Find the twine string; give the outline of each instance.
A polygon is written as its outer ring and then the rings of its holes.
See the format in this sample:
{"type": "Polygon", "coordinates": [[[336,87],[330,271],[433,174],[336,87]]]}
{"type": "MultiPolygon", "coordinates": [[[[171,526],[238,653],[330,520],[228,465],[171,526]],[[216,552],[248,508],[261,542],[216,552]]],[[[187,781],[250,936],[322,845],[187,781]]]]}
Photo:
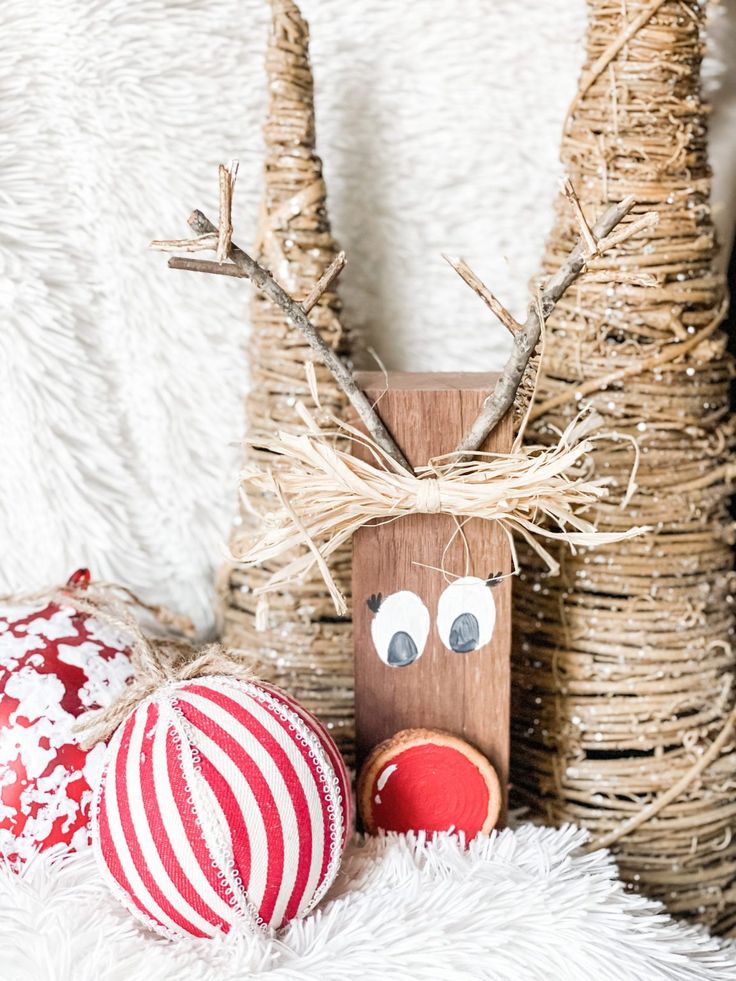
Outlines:
{"type": "Polygon", "coordinates": [[[107,740],[118,726],[138,704],[168,682],[179,680],[188,680],[207,674],[225,674],[248,678],[252,677],[250,667],[241,659],[234,658],[221,644],[211,644],[198,649],[187,638],[193,637],[195,629],[191,620],[160,605],[144,602],[130,589],[117,583],[91,579],[87,569],[75,572],[66,583],[37,590],[11,593],[0,597],[0,602],[6,605],[31,606],[39,603],[54,604],[88,615],[113,630],[128,652],[133,669],[133,678],[123,692],[109,706],[89,711],[77,719],[74,729],[83,748],[88,749],[100,741],[107,740]],[[146,635],[133,611],[137,608],[148,611],[168,633],[163,638],[146,635]],[[180,637],[171,636],[171,631],[180,637]]]}
{"type": "Polygon", "coordinates": [[[156,694],[164,686],[172,682],[187,681],[206,676],[219,675],[235,676],[245,680],[253,679],[254,675],[247,663],[219,643],[213,643],[197,649],[188,644],[144,638],[138,645],[134,678],[121,695],[107,707],[86,713],[78,719],[75,728],[83,748],[88,749],[101,741],[107,741],[115,731],[142,702],[156,694]]]}

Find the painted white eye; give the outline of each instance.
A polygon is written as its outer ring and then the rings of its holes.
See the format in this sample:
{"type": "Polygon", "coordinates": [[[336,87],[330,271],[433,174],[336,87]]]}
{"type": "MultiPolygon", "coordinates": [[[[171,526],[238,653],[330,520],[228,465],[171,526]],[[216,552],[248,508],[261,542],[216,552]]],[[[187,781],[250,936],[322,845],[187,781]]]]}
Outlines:
{"type": "Polygon", "coordinates": [[[460,653],[468,653],[479,649],[490,641],[494,628],[496,615],[495,604],[490,585],[485,580],[475,577],[465,577],[456,580],[446,587],[440,597],[438,605],[437,627],[441,640],[447,649],[460,653]]]}
{"type": "Polygon", "coordinates": [[[430,617],[426,606],[416,594],[410,591],[399,591],[384,598],[379,594],[371,597],[368,601],[368,606],[375,614],[371,627],[372,638],[379,657],[387,666],[394,667],[406,666],[417,660],[423,653],[430,627],[430,617]]]}

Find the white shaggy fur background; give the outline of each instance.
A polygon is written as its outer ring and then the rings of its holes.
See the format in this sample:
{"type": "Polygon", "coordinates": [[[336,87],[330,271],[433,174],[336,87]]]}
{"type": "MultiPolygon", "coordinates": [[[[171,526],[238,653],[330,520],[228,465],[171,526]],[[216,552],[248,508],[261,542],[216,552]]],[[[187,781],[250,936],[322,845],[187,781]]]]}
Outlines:
{"type": "Polygon", "coordinates": [[[398,837],[374,839],[351,846],[336,886],[317,914],[289,926],[278,938],[233,937],[218,941],[168,942],[145,932],[107,892],[88,851],[77,855],[39,855],[22,879],[0,868],[0,975],[4,981],[245,981],[255,977],[270,981],[468,981],[731,981],[736,975],[736,948],[724,949],[699,929],[672,922],[654,903],[624,890],[605,852],[584,855],[578,850],[586,835],[569,827],[558,830],[524,827],[475,841],[466,853],[453,838],[442,837],[429,845],[398,837]]]}
{"type": "MultiPolygon", "coordinates": [[[[195,615],[203,627],[211,622],[211,588],[233,514],[247,362],[248,284],[167,271],[164,258],[145,250],[151,237],[186,234],[185,218],[193,206],[215,210],[215,165],[234,156],[242,160],[236,207],[237,240],[252,242],[259,195],[264,97],[263,59],[268,11],[266,0],[18,0],[0,5],[3,54],[0,64],[0,419],[0,593],[57,581],[81,564],[195,615]]],[[[393,0],[302,0],[312,31],[320,150],[324,158],[334,228],[351,261],[341,282],[349,318],[390,367],[440,370],[499,366],[507,339],[479,302],[440,259],[441,250],[463,254],[516,312],[523,307],[527,282],[537,265],[555,194],[560,125],[581,64],[585,0],[414,0],[400,5],[393,0]]],[[[728,237],[736,97],[722,61],[736,58],[734,0],[726,0],[716,21],[710,74],[715,95],[714,150],[722,226],[728,237]]]]}
{"type": "MultiPolygon", "coordinates": [[[[151,237],[186,234],[185,217],[194,206],[215,211],[215,165],[235,156],[241,161],[236,207],[236,239],[248,246],[253,238],[260,187],[267,2],[260,0],[16,0],[0,4],[0,318],[0,593],[59,581],[81,564],[194,615],[203,629],[211,625],[212,579],[224,553],[234,502],[248,360],[248,284],[169,272],[162,257],[145,250],[151,237]]],[[[582,60],[585,0],[411,0],[302,0],[312,30],[319,145],[325,164],[333,225],[351,263],[340,281],[350,321],[393,369],[441,370],[500,366],[507,338],[439,257],[441,251],[462,253],[516,313],[520,311],[552,217],[560,127],[582,60]]],[[[674,924],[645,899],[624,892],[605,854],[579,855],[580,833],[522,827],[462,852],[448,840],[424,847],[393,840],[353,846],[332,901],[317,916],[291,927],[279,940],[237,939],[209,945],[172,945],[144,934],[106,893],[88,854],[39,856],[21,878],[0,868],[0,979],[9,981],[237,981],[256,976],[281,981],[489,979],[504,981],[723,981],[736,977],[736,957],[698,931],[674,924]]],[[[713,149],[716,212],[725,241],[732,234],[736,153],[736,0],[723,0],[713,25],[708,75],[714,102],[713,149]]]]}

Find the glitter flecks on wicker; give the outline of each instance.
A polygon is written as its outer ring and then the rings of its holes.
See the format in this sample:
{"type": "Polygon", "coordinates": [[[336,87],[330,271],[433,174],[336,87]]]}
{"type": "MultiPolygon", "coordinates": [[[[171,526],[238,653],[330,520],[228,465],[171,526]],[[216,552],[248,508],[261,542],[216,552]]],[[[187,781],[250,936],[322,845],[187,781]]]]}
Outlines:
{"type": "MultiPolygon", "coordinates": [[[[270,102],[264,133],[266,145],[265,187],[255,255],[293,297],[300,298],[308,293],[338,253],[329,225],[321,161],[316,154],[312,77],[308,54],[308,28],[292,0],[271,0],[273,20],[266,61],[270,102]]],[[[257,601],[252,591],[267,581],[275,569],[266,566],[245,571],[235,565],[224,570],[222,611],[224,642],[258,658],[260,676],[287,689],[325,723],[349,760],[353,750],[353,697],[351,625],[348,618],[337,618],[319,572],[271,597],[264,631],[256,630],[257,601]]],[[[250,385],[246,414],[249,436],[271,435],[280,430],[299,433],[304,428],[294,409],[298,398],[311,405],[303,365],[312,355],[302,335],[289,328],[282,312],[261,294],[255,294],[251,308],[250,385]]],[[[341,304],[332,287],[323,294],[309,315],[333,349],[345,353],[349,341],[340,320],[341,304]]],[[[322,364],[314,364],[320,400],[326,411],[341,415],[346,401],[322,364]]],[[[342,590],[350,590],[350,550],[348,546],[332,559],[331,569],[342,590]]],[[[253,517],[243,512],[233,533],[233,551],[238,554],[238,541],[252,530],[253,517]]],[[[258,450],[247,450],[249,463],[264,462],[258,450]]]]}
{"type": "MultiPolygon", "coordinates": [[[[588,214],[632,193],[640,210],[655,209],[660,223],[591,265],[550,318],[528,439],[550,442],[584,404],[594,406],[605,428],[638,437],[641,452],[636,491],[626,512],[616,507],[628,483],[629,458],[621,446],[594,450],[598,473],[617,478],[619,491],[596,509],[600,530],[615,530],[631,520],[656,531],[588,554],[560,555],[562,576],[545,580],[532,555],[515,595],[514,778],[519,800],[550,822],[572,821],[590,828],[596,841],[613,846],[625,878],[669,907],[728,933],[736,928],[736,757],[734,747],[733,528],[727,507],[733,480],[734,423],[729,411],[729,386],[734,373],[721,325],[726,308],[724,279],[716,265],[717,246],[709,208],[710,179],[707,158],[707,109],[699,96],[705,10],[695,1],[589,0],[587,63],[563,134],[562,157],[588,214]]],[[[546,252],[545,271],[558,266],[577,230],[562,204],[546,252]]]]}

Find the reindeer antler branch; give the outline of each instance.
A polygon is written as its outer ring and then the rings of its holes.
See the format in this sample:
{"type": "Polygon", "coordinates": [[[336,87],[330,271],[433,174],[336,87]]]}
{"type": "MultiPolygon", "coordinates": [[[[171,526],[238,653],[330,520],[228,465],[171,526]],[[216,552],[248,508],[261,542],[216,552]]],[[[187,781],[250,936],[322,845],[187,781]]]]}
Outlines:
{"type": "MultiPolygon", "coordinates": [[[[308,344],[331,373],[374,440],[396,466],[412,474],[412,468],[368,399],[355,382],[350,368],[323,339],[317,327],[309,320],[308,313],[345,267],[345,253],[340,253],[303,301],[295,301],[263,266],[232,242],[232,200],[237,168],[235,164],[227,168],[221,165],[219,169],[220,203],[219,223],[217,227],[200,211],[194,211],[188,221],[196,237],[192,239],[153,241],[151,247],[166,251],[216,250],[217,262],[176,256],[168,261],[172,268],[248,279],[284,312],[289,322],[300,329],[308,344]]],[[[513,335],[512,351],[494,389],[485,399],[478,415],[455,451],[460,456],[476,451],[512,406],[525,371],[540,339],[543,325],[559,300],[584,269],[590,259],[621,243],[657,221],[657,213],[650,212],[615,232],[616,227],[635,205],[632,196],[608,208],[591,228],[588,223],[569,179],[564,186],[564,191],[573,208],[581,233],[580,239],[560,269],[551,276],[543,290],[529,304],[526,321],[520,325],[461,258],[444,257],[468,285],[472,288],[513,335]]]]}
{"type": "Polygon", "coordinates": [[[350,402],[373,439],[399,468],[412,473],[412,468],[368,399],[355,382],[351,370],[323,339],[318,329],[308,318],[308,313],[341,272],[345,264],[345,253],[339,254],[304,300],[299,302],[290,297],[269,272],[247,253],[232,242],[232,193],[237,167],[219,169],[220,183],[220,204],[219,227],[214,225],[201,211],[195,210],[187,221],[197,237],[191,240],[154,240],[150,247],[163,251],[183,251],[216,250],[218,258],[215,262],[173,256],[168,263],[171,268],[247,278],[277,306],[283,311],[289,321],[300,329],[309,345],[329,371],[350,402]]]}
{"type": "Polygon", "coordinates": [[[493,391],[486,398],[474,422],[456,449],[455,453],[466,454],[477,450],[512,406],[525,371],[540,339],[543,325],[562,296],[585,268],[589,260],[656,223],[658,215],[651,211],[613,234],[613,230],[633,208],[636,200],[631,196],[608,208],[591,227],[585,217],[569,179],[564,186],[564,192],[572,205],[581,231],[580,239],[559,270],[552,275],[541,293],[530,302],[525,323],[520,325],[487,288],[462,259],[444,256],[461,277],[483,300],[513,335],[513,344],[511,353],[493,391]]]}

